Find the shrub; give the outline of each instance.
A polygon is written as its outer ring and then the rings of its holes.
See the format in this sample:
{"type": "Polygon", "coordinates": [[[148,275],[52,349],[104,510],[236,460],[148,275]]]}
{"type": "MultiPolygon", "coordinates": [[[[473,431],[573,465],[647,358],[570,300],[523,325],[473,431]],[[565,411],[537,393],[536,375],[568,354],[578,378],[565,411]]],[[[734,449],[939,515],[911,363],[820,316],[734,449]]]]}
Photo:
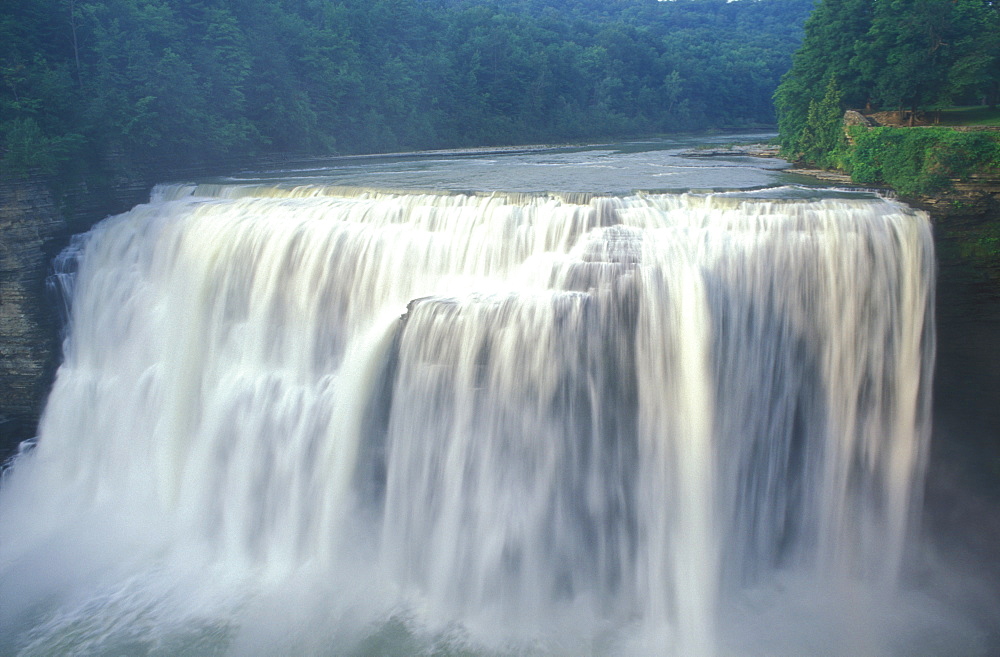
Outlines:
{"type": "Polygon", "coordinates": [[[959,132],[946,128],[898,128],[884,127],[868,129],[859,126],[849,129],[855,146],[847,152],[844,164],[855,182],[867,184],[887,184],[903,195],[930,194],[948,189],[954,180],[968,177],[972,173],[1000,168],[1000,134],[984,132],[959,132]]]}
{"type": "Polygon", "coordinates": [[[17,177],[27,176],[32,170],[47,174],[55,173],[59,166],[67,161],[73,151],[83,139],[73,134],[51,137],[45,134],[34,118],[28,118],[18,118],[0,123],[0,168],[4,173],[17,177]]]}

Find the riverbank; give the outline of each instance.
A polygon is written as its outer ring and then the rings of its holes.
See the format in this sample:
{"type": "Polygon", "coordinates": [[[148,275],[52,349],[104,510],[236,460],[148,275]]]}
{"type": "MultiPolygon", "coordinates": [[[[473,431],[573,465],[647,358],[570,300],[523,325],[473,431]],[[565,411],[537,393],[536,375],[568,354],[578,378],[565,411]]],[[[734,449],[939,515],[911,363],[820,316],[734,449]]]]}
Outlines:
{"type": "MultiPolygon", "coordinates": [[[[782,159],[779,146],[766,143],[748,143],[744,144],[730,144],[722,147],[706,146],[683,151],[682,156],[690,158],[739,157],[756,157],[772,159],[782,159]]],[[[849,175],[840,171],[819,169],[800,164],[795,164],[790,168],[784,169],[784,172],[789,173],[810,176],[826,182],[854,185],[849,175]]]]}
{"type": "Polygon", "coordinates": [[[836,155],[843,168],[820,168],[808,162],[790,160],[782,156],[779,146],[768,143],[739,143],[718,147],[711,145],[685,151],[683,156],[699,158],[743,156],[784,159],[792,165],[784,172],[811,177],[824,182],[874,189],[884,189],[908,204],[930,212],[936,220],[976,221],[1000,217],[1000,142],[997,138],[999,126],[964,126],[943,128],[932,126],[909,128],[877,125],[857,112],[847,111],[843,121],[846,146],[836,155]]]}

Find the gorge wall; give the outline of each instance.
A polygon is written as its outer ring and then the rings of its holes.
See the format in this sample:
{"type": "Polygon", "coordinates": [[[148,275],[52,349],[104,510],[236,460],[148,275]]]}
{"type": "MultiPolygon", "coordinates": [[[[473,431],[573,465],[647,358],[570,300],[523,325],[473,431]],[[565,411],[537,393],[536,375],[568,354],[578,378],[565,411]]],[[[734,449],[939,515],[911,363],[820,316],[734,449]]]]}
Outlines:
{"type": "Polygon", "coordinates": [[[67,225],[48,186],[41,180],[0,180],[0,389],[4,390],[0,402],[0,450],[6,452],[14,448],[19,441],[31,437],[36,427],[42,402],[48,389],[58,354],[56,319],[49,303],[45,303],[45,279],[52,253],[66,237],[67,225]]]}

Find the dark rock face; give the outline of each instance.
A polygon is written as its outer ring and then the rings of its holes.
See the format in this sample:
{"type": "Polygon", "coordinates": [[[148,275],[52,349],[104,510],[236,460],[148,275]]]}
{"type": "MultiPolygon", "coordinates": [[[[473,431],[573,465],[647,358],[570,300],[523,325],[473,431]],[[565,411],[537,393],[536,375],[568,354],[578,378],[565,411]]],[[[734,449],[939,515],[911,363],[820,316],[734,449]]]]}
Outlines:
{"type": "Polygon", "coordinates": [[[41,409],[58,357],[58,343],[56,321],[49,304],[45,302],[45,279],[52,254],[66,237],[66,224],[47,185],[43,181],[30,180],[0,181],[0,391],[0,454],[6,455],[19,442],[34,435],[41,409]]]}
{"type": "Polygon", "coordinates": [[[944,219],[952,220],[972,217],[981,220],[991,220],[1000,215],[1000,175],[986,173],[975,174],[964,180],[953,180],[951,189],[932,196],[922,196],[914,198],[902,198],[908,203],[926,210],[934,216],[935,220],[944,219]]]}

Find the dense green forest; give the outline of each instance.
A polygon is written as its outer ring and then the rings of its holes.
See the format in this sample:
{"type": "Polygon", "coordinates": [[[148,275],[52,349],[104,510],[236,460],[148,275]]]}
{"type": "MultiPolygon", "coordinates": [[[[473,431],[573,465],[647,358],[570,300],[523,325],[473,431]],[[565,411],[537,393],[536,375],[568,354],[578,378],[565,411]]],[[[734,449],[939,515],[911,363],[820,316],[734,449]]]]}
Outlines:
{"type": "MultiPolygon", "coordinates": [[[[846,158],[841,121],[845,109],[907,110],[912,117],[919,109],[932,112],[955,105],[996,105],[1000,99],[1000,3],[989,0],[821,0],[807,21],[802,46],[794,55],[792,67],[783,78],[775,96],[782,147],[787,156],[825,166],[851,167],[846,158]]],[[[914,149],[927,150],[930,136],[892,137],[912,144],[914,149]]]]}
{"type": "Polygon", "coordinates": [[[177,166],[271,153],[323,154],[594,139],[619,136],[774,124],[772,94],[802,39],[802,27],[814,0],[674,0],[523,0],[509,1],[461,0],[3,0],[0,16],[0,167],[5,175],[177,166]]]}

